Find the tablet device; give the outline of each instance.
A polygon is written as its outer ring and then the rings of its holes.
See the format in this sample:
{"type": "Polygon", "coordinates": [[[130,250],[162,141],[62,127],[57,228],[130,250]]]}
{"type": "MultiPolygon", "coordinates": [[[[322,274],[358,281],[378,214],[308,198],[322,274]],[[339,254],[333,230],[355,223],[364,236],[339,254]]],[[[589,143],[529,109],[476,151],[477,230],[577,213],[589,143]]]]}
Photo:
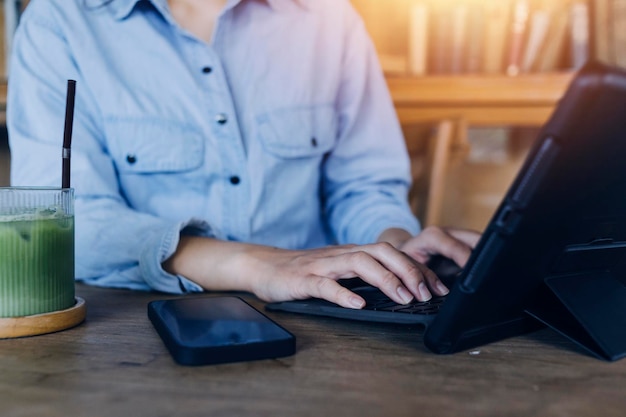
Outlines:
{"type": "Polygon", "coordinates": [[[493,217],[453,290],[425,335],[425,345],[435,352],[448,353],[473,347],[531,330],[537,322],[548,325],[571,339],[598,357],[613,360],[626,356],[626,71],[591,62],[577,74],[550,119],[542,129],[524,164],[493,217]]]}
{"type": "Polygon", "coordinates": [[[437,300],[437,310],[425,309],[426,313],[381,301],[381,308],[368,304],[364,310],[348,310],[321,300],[308,300],[269,304],[268,309],[379,321],[422,323],[426,326],[424,340],[427,347],[436,353],[453,353],[531,331],[547,325],[568,337],[598,357],[614,360],[626,355],[626,71],[591,62],[577,74],[549,120],[541,130],[525,162],[445,300],[437,300]],[[410,318],[394,318],[402,315],[416,317],[410,318]]]}

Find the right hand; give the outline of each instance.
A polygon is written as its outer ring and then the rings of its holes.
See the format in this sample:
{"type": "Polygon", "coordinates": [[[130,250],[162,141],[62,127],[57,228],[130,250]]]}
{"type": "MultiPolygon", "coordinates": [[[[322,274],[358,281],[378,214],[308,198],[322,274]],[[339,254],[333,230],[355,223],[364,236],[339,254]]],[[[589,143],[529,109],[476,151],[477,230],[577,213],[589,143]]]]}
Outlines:
{"type": "Polygon", "coordinates": [[[431,298],[431,293],[444,296],[448,291],[435,274],[426,267],[388,243],[379,243],[359,246],[353,245],[333,246],[310,250],[288,250],[242,243],[221,241],[198,237],[182,237],[176,254],[163,264],[166,271],[186,277],[208,290],[239,290],[250,291],[264,301],[283,301],[296,299],[321,298],[347,308],[362,308],[366,303],[361,297],[340,285],[337,280],[356,276],[377,287],[393,300],[401,304],[407,304],[415,298],[423,302],[431,298]]]}
{"type": "Polygon", "coordinates": [[[278,301],[295,299],[318,298],[324,299],[348,308],[362,308],[366,304],[363,299],[338,283],[337,279],[359,277],[364,281],[376,287],[397,303],[406,304],[416,298],[421,301],[426,301],[432,297],[431,291],[438,295],[446,295],[449,291],[432,271],[388,243],[377,243],[363,246],[352,245],[334,246],[313,250],[295,251],[276,249],[263,250],[256,254],[258,263],[256,280],[253,284],[252,291],[260,298],[266,301],[278,301]]]}

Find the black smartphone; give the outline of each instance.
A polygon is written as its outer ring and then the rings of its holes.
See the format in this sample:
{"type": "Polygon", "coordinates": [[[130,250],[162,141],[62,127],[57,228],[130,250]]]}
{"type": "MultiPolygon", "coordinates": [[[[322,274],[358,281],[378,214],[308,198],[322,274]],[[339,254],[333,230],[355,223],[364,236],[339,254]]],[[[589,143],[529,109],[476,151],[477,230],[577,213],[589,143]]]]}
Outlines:
{"type": "Polygon", "coordinates": [[[295,353],[295,336],[239,297],[231,296],[220,296],[216,297],[196,297],[154,301],[148,303],[148,316],[175,361],[183,365],[203,365],[274,358],[289,356],[295,353]]]}

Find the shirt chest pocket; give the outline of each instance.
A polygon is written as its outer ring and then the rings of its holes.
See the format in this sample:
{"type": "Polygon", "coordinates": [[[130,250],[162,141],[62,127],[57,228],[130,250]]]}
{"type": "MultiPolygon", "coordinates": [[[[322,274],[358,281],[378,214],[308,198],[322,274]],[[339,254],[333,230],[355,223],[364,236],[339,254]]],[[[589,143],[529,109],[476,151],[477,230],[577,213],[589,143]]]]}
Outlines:
{"type": "Polygon", "coordinates": [[[128,174],[159,173],[187,171],[198,168],[203,164],[204,156],[204,141],[201,132],[187,125],[181,123],[157,120],[111,120],[106,123],[106,130],[110,152],[120,173],[128,174]]]}
{"type": "Polygon", "coordinates": [[[277,110],[259,115],[256,120],[260,139],[265,150],[279,158],[293,159],[320,156],[330,151],[335,144],[337,128],[337,119],[334,108],[330,105],[277,110]]]}

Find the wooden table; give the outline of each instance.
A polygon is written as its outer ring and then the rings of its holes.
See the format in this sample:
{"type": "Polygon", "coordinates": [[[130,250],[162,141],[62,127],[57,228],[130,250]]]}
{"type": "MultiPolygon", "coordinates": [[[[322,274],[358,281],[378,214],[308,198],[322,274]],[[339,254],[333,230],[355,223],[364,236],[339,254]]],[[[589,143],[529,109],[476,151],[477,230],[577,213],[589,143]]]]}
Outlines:
{"type": "MultiPolygon", "coordinates": [[[[184,367],[174,363],[146,317],[146,305],[151,300],[172,297],[167,295],[95,288],[77,285],[77,293],[88,302],[87,320],[78,327],[58,333],[27,338],[0,340],[0,413],[2,417],[25,416],[219,416],[474,416],[624,416],[626,411],[626,360],[609,363],[584,355],[576,346],[548,329],[450,356],[437,356],[423,348],[420,328],[375,324],[365,324],[335,319],[300,316],[286,313],[269,315],[297,336],[297,355],[283,359],[200,367],[184,367]]],[[[251,297],[244,297],[261,309],[263,305],[251,297]]]]}

